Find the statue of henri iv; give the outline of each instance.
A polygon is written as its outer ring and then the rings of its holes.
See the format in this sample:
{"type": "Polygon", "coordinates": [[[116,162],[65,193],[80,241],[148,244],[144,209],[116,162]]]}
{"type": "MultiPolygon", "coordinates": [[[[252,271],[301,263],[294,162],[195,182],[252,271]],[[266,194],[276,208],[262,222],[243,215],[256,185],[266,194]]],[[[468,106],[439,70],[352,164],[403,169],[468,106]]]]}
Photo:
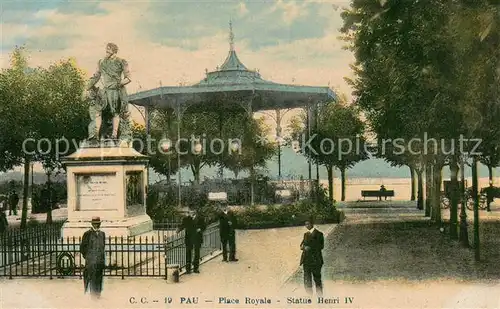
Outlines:
{"type": "Polygon", "coordinates": [[[93,76],[89,80],[87,88],[90,101],[89,111],[92,122],[89,125],[89,140],[99,140],[102,138],[110,138],[114,140],[120,140],[120,143],[131,141],[131,134],[129,118],[130,114],[128,110],[128,98],[125,86],[131,82],[128,64],[124,59],[117,57],[118,48],[116,44],[112,43],[108,43],[106,47],[106,55],[103,59],[99,60],[97,69],[93,76]],[[102,81],[103,88],[101,89],[95,85],[100,81],[102,81]],[[104,114],[110,114],[111,119],[105,119],[104,114]],[[109,120],[111,120],[111,132],[109,132],[109,120]]]}

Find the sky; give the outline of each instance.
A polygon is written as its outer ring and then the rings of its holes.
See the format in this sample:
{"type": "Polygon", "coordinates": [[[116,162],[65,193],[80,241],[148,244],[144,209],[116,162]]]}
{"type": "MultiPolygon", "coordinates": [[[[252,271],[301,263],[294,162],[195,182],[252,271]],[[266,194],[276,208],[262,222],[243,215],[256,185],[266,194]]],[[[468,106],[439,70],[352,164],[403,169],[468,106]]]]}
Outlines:
{"type": "MultiPolygon", "coordinates": [[[[193,84],[203,79],[206,70],[212,71],[222,64],[229,50],[229,21],[232,20],[236,51],[241,61],[250,69],[258,69],[264,79],[280,83],[319,86],[328,86],[350,97],[352,91],[343,78],[353,76],[349,66],[355,61],[352,53],[344,49],[346,43],[338,39],[342,22],[340,14],[350,1],[332,0],[319,1],[315,0],[247,0],[147,1],[143,0],[127,1],[71,1],[36,0],[26,1],[0,0],[0,68],[8,67],[10,54],[15,46],[25,45],[29,53],[29,66],[45,66],[62,59],[73,58],[89,77],[95,71],[98,62],[105,54],[105,46],[109,41],[118,45],[120,57],[128,60],[132,81],[127,87],[129,93],[165,86],[176,86],[180,84],[193,84]]],[[[291,162],[283,165],[286,174],[287,166],[299,166],[306,169],[307,165],[304,159],[289,155],[291,162]]],[[[284,117],[282,125],[286,133],[287,123],[298,111],[290,111],[284,117]]],[[[132,108],[132,115],[137,122],[142,122],[140,114],[132,108]]],[[[367,174],[361,163],[359,167],[361,175],[367,174]]],[[[274,129],[274,123],[269,116],[267,123],[274,129]]],[[[373,164],[366,162],[368,170],[373,169],[373,164]]],[[[388,164],[375,170],[389,169],[388,164]]],[[[403,170],[401,177],[408,173],[403,170]]]]}
{"type": "Polygon", "coordinates": [[[252,0],[216,1],[168,1],[8,1],[2,1],[1,20],[1,50],[0,67],[9,66],[9,54],[16,45],[25,45],[30,52],[30,66],[46,65],[58,60],[71,57],[90,75],[95,70],[98,60],[105,55],[105,45],[109,42],[115,42],[119,48],[119,56],[127,60],[131,68],[132,82],[128,87],[128,93],[169,85],[193,84],[204,78],[205,70],[211,71],[223,63],[229,48],[229,20],[232,20],[235,39],[235,48],[241,61],[250,69],[258,69],[263,78],[276,82],[320,86],[330,86],[344,92],[352,92],[342,78],[351,75],[349,65],[354,59],[351,52],[342,49],[345,43],[337,39],[342,22],[340,15],[342,7],[347,7],[349,1],[317,1],[309,0],[287,1],[252,0]]]}
{"type": "MultiPolygon", "coordinates": [[[[236,51],[241,61],[250,69],[258,69],[264,79],[280,83],[319,86],[329,86],[350,96],[351,90],[344,80],[345,76],[352,76],[349,66],[354,60],[352,53],[343,49],[345,43],[338,39],[342,20],[340,16],[343,7],[348,7],[349,1],[280,0],[176,1],[52,1],[8,1],[0,1],[0,68],[8,68],[10,54],[15,46],[24,45],[29,53],[29,66],[46,66],[62,59],[73,58],[89,77],[95,71],[98,62],[105,54],[105,46],[109,41],[119,46],[118,55],[129,63],[132,81],[127,87],[129,94],[161,86],[193,85],[204,78],[206,70],[211,71],[223,63],[229,50],[229,21],[232,21],[236,51]]],[[[284,114],[282,126],[286,134],[287,123],[298,111],[292,111],[284,114]]],[[[137,109],[131,108],[132,116],[136,122],[144,122],[137,109]]],[[[271,117],[265,116],[272,133],[276,125],[271,117]]]]}

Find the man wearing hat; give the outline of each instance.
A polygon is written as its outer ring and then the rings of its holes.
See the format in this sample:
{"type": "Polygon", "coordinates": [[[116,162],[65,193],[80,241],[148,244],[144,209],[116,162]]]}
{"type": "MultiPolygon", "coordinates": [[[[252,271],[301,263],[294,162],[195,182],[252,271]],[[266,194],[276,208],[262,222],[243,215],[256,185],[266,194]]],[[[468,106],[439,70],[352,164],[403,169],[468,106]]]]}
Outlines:
{"type": "Polygon", "coordinates": [[[323,289],[321,275],[321,271],[323,264],[323,260],[322,251],[324,247],[324,234],[314,227],[314,219],[311,217],[304,223],[307,230],[304,234],[303,240],[300,245],[302,252],[300,263],[303,267],[304,275],[304,285],[308,294],[312,294],[312,279],[314,279],[316,290],[317,297],[322,297],[323,289]]]}
{"type": "Polygon", "coordinates": [[[177,233],[185,229],[186,262],[186,272],[187,274],[191,273],[191,265],[192,263],[194,273],[199,273],[200,254],[200,250],[203,242],[203,233],[206,228],[206,224],[204,219],[198,214],[194,211],[190,210],[188,216],[184,217],[180,226],[177,230],[177,233]],[[191,256],[194,250],[194,257],[191,256]]]}
{"type": "Polygon", "coordinates": [[[84,280],[84,289],[85,293],[90,292],[93,297],[99,298],[102,290],[103,277],[103,273],[105,265],[105,233],[100,230],[101,221],[99,217],[93,217],[91,221],[92,228],[84,233],[80,247],[80,252],[85,259],[84,280]]]}
{"type": "Polygon", "coordinates": [[[237,262],[238,260],[235,256],[236,252],[235,233],[235,229],[237,224],[235,215],[225,206],[219,216],[220,235],[223,251],[223,261],[237,262]],[[228,246],[229,248],[229,261],[228,258],[228,246]]]}

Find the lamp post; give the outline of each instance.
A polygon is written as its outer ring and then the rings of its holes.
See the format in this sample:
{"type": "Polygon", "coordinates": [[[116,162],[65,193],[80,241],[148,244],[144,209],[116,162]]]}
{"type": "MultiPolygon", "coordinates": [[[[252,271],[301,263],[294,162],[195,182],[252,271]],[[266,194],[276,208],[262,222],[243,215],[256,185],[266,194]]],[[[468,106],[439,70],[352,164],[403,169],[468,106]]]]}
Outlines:
{"type": "Polygon", "coordinates": [[[478,183],[478,159],[476,155],[473,155],[472,158],[473,162],[472,163],[472,189],[473,193],[472,194],[474,201],[474,206],[473,210],[474,218],[474,241],[475,261],[480,261],[480,246],[479,223],[479,206],[478,183]]]}
{"type": "Polygon", "coordinates": [[[241,146],[239,142],[235,141],[232,141],[231,146],[230,144],[230,149],[232,152],[236,152],[239,151],[241,146]]]}
{"type": "MultiPolygon", "coordinates": [[[[193,154],[197,156],[200,155],[203,149],[202,145],[199,140],[200,139],[194,139],[194,144],[192,144],[192,150],[193,154]]],[[[197,173],[198,174],[193,176],[195,176],[195,183],[197,189],[199,186],[199,180],[200,174],[199,176],[200,171],[198,167],[197,173]],[[196,179],[197,176],[198,179],[196,179]]],[[[199,166],[198,164],[197,167],[199,166]]]]}
{"type": "Polygon", "coordinates": [[[416,162],[415,161],[415,166],[417,173],[417,180],[418,186],[417,191],[418,189],[417,196],[417,209],[422,210],[423,208],[423,195],[422,170],[423,166],[422,162],[422,158],[419,158],[421,159],[416,162]]]}
{"type": "Polygon", "coordinates": [[[169,185],[171,180],[171,178],[170,180],[171,170],[171,156],[170,158],[171,143],[169,139],[164,138],[162,141],[160,146],[163,152],[167,154],[168,170],[168,177],[167,181],[169,185]]]}
{"type": "MultiPolygon", "coordinates": [[[[276,109],[275,111],[275,115],[262,111],[260,112],[268,116],[275,121],[276,125],[276,137],[277,141],[283,138],[281,138],[282,134],[282,129],[281,125],[283,118],[283,116],[287,113],[293,109],[285,109],[283,113],[281,109],[276,109]]],[[[278,143],[278,179],[281,180],[281,146],[279,142],[278,143]]]]}
{"type": "Polygon", "coordinates": [[[282,177],[281,162],[281,147],[286,144],[285,143],[284,139],[279,135],[277,135],[276,138],[276,140],[278,148],[278,178],[281,182],[282,177]]]}
{"type": "MultiPolygon", "coordinates": [[[[146,139],[148,144],[149,145],[150,135],[150,123],[149,114],[149,110],[148,106],[144,107],[144,114],[136,105],[130,104],[132,106],[137,110],[143,119],[145,123],[146,137],[146,139]]],[[[149,188],[150,180],[149,161],[148,161],[146,169],[147,175],[147,180],[148,186],[149,188]]],[[[148,147],[149,150],[149,146],[148,146],[148,147]]]]}
{"type": "Polygon", "coordinates": [[[469,248],[469,243],[467,225],[466,203],[469,202],[466,200],[465,193],[465,164],[466,156],[462,154],[460,162],[460,177],[461,181],[460,186],[461,197],[462,197],[460,213],[460,227],[459,240],[461,244],[465,247],[469,248]]]}
{"type": "Polygon", "coordinates": [[[198,155],[202,152],[203,148],[200,142],[199,141],[198,139],[194,145],[193,150],[193,151],[195,155],[198,155]]]}

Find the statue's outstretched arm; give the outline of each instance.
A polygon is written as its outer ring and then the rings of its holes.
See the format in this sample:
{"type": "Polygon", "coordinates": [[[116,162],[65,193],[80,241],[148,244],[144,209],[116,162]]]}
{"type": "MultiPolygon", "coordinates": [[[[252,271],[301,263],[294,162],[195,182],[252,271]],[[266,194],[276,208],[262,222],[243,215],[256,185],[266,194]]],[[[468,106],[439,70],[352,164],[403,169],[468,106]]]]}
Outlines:
{"type": "Polygon", "coordinates": [[[131,81],[130,77],[130,73],[128,64],[126,60],[122,60],[123,70],[124,79],[121,82],[121,86],[124,86],[130,83],[131,81]]]}
{"type": "Polygon", "coordinates": [[[100,67],[100,63],[99,61],[96,72],[93,75],[89,80],[87,88],[87,90],[89,90],[100,80],[101,74],[100,67]]]}

